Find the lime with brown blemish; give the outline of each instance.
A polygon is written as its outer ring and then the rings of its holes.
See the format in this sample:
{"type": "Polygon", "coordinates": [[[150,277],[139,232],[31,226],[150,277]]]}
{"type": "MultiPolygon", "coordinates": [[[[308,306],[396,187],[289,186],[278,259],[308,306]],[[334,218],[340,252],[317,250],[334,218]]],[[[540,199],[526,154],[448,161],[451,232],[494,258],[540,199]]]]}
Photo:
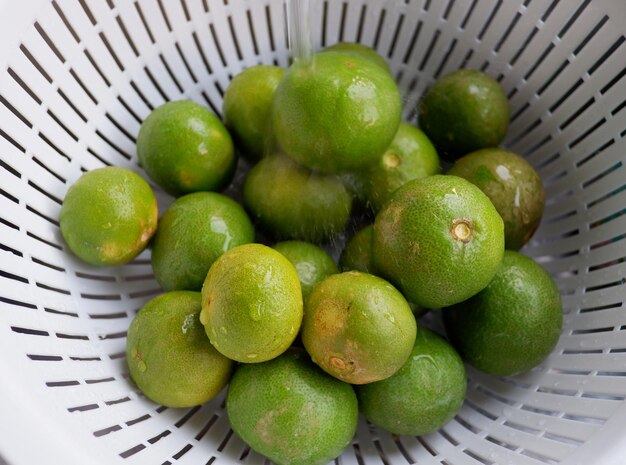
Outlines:
{"type": "Polygon", "coordinates": [[[145,249],[157,229],[158,210],[156,198],[147,182],[136,173],[120,167],[106,167],[86,172],[69,188],[64,198],[60,213],[60,229],[64,239],[72,252],[81,259],[93,265],[104,266],[118,265],[129,262],[145,249]]]}
{"type": "Polygon", "coordinates": [[[420,436],[434,432],[446,424],[460,409],[463,403],[467,386],[466,372],[462,359],[452,346],[442,337],[428,329],[418,327],[415,343],[409,358],[399,371],[389,378],[381,381],[361,386],[355,386],[360,410],[371,423],[394,434],[403,435],[420,436]]]}
{"type": "Polygon", "coordinates": [[[510,376],[527,371],[541,363],[551,352],[557,343],[561,332],[563,317],[559,289],[548,273],[539,264],[517,252],[507,250],[496,275],[486,288],[468,300],[443,310],[443,319],[448,336],[463,358],[473,366],[487,373],[500,376],[510,376]]]}
{"type": "Polygon", "coordinates": [[[208,272],[202,290],[202,304],[201,321],[205,327],[207,336],[215,348],[230,359],[240,362],[251,363],[262,362],[276,357],[285,351],[295,339],[301,326],[303,311],[302,292],[298,274],[291,262],[276,250],[260,244],[246,244],[234,248],[226,252],[215,261],[208,272]]]}
{"type": "Polygon", "coordinates": [[[137,140],[137,152],[139,160],[149,177],[167,192],[175,196],[198,191],[217,191],[226,187],[233,178],[237,160],[232,140],[230,135],[218,117],[207,108],[192,101],[181,100],[166,103],[156,108],[142,123],[137,140]]]}
{"type": "Polygon", "coordinates": [[[151,400],[167,407],[190,407],[204,403],[217,395],[228,383],[234,363],[219,353],[210,343],[199,320],[201,305],[201,297],[199,292],[183,291],[173,291],[156,297],[146,304],[135,317],[128,331],[126,347],[126,355],[131,377],[142,392],[151,400]]]}
{"type": "Polygon", "coordinates": [[[397,133],[391,144],[375,164],[364,170],[354,173],[352,177],[357,195],[376,212],[380,210],[396,189],[400,187],[410,180],[417,179],[440,173],[440,161],[435,148],[423,131],[408,123],[401,123],[397,133]]]}
{"type": "Polygon", "coordinates": [[[349,219],[352,206],[352,196],[338,177],[331,175],[323,175],[314,173],[282,154],[273,154],[263,159],[249,171],[244,183],[243,190],[244,203],[251,215],[262,229],[277,239],[296,239],[318,243],[327,241],[337,234],[343,231],[349,219]]]}
{"type": "Polygon", "coordinates": [[[505,240],[506,249],[518,250],[531,238],[539,225],[543,212],[545,201],[544,188],[540,177],[531,165],[524,159],[513,152],[497,148],[491,148],[473,152],[457,160],[450,170],[449,174],[463,177],[481,189],[490,199],[498,211],[504,222],[505,240]]]}
{"type": "Polygon", "coordinates": [[[495,147],[499,145],[506,135],[509,121],[509,106],[507,97],[499,83],[483,72],[471,69],[461,69],[448,74],[438,79],[426,93],[419,104],[419,125],[438,149],[440,156],[452,160],[470,152],[484,148],[495,147]]]}
{"type": "Polygon", "coordinates": [[[284,255],[294,266],[298,274],[302,289],[303,298],[306,299],[314,287],[330,275],[338,273],[339,271],[332,257],[323,249],[311,243],[300,241],[286,241],[275,244],[272,248],[284,255]]]}
{"type": "Polygon", "coordinates": [[[330,51],[316,54],[311,63],[296,62],[286,73],[276,90],[272,113],[273,125],[276,137],[282,149],[297,162],[313,170],[335,174],[364,168],[374,163],[388,147],[397,132],[401,117],[402,105],[400,93],[395,82],[388,72],[369,60],[353,55],[330,51]]]}
{"type": "Polygon", "coordinates": [[[352,271],[331,276],[315,287],[305,303],[305,312],[301,334],[303,344],[315,363],[332,376],[352,384],[364,384],[384,379],[394,374],[407,360],[415,339],[416,323],[408,303],[397,289],[384,280],[370,274],[352,271]]]}
{"type": "Polygon", "coordinates": [[[230,384],[226,400],[226,411],[232,428],[248,445],[278,465],[324,465],[339,456],[352,439],[356,431],[358,416],[358,403],[352,387],[327,375],[311,362],[306,353],[300,349],[292,348],[279,357],[267,362],[253,365],[243,364],[237,368],[230,384]]]}
{"type": "Polygon", "coordinates": [[[223,105],[224,123],[232,135],[236,146],[244,156],[253,161],[257,161],[273,149],[272,145],[274,141],[271,125],[271,109],[276,88],[284,74],[285,70],[277,66],[259,65],[245,69],[234,77],[224,95],[223,105]]]}
{"type": "Polygon", "coordinates": [[[467,299],[487,286],[499,267],[504,251],[504,225],[497,211],[487,196],[478,188],[464,179],[448,175],[436,175],[409,182],[398,189],[377,216],[374,225],[374,258],[377,271],[396,285],[408,300],[422,307],[435,308],[452,305],[467,299]]]}
{"type": "Polygon", "coordinates": [[[210,266],[221,254],[235,247],[254,241],[254,228],[244,209],[235,201],[221,194],[210,192],[197,192],[180,197],[168,208],[159,221],[159,226],[152,244],[152,267],[156,279],[164,290],[191,290],[200,291],[210,266]]]}
{"type": "Polygon", "coordinates": [[[339,42],[324,49],[321,53],[330,51],[339,52],[344,54],[357,56],[365,59],[379,66],[391,75],[392,73],[390,68],[387,62],[377,51],[370,47],[359,43],[351,42],[339,42]]]}

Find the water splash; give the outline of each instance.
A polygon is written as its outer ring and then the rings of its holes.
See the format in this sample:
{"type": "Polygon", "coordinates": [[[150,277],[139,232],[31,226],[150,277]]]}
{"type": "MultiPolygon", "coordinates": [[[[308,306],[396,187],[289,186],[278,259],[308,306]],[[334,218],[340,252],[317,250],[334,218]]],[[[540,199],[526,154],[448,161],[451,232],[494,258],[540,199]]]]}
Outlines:
{"type": "Polygon", "coordinates": [[[294,62],[305,63],[309,62],[312,56],[312,45],[310,23],[310,4],[309,0],[287,0],[287,20],[289,44],[294,62]]]}

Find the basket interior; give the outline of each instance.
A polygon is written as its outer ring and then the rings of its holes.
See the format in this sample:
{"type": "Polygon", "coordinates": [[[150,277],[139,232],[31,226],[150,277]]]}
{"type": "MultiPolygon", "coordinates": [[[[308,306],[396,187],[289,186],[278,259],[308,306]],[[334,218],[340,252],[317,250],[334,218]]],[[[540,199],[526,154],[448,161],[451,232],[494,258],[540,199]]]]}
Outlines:
{"type": "MultiPolygon", "coordinates": [[[[153,278],[148,251],[128,265],[110,269],[93,268],[71,257],[61,239],[57,221],[64,192],[84,171],[110,164],[140,171],[135,152],[135,139],[142,120],[157,106],[168,100],[193,99],[220,113],[223,95],[233,75],[248,66],[263,63],[289,66],[284,3],[279,0],[83,0],[75,1],[38,1],[35,7],[12,5],[1,13],[19,23],[19,42],[0,52],[0,337],[4,389],[16,395],[2,400],[15,416],[26,415],[34,437],[46,435],[45,425],[55,424],[58,448],[78,450],[93,463],[264,463],[264,458],[249,449],[230,429],[222,404],[224,395],[201,407],[172,410],[147,401],[129,380],[124,351],[126,330],[139,307],[161,291],[153,278]]],[[[623,407],[626,391],[626,320],[623,307],[626,270],[626,169],[623,165],[626,148],[626,42],[622,0],[608,1],[409,0],[369,1],[312,0],[311,19],[315,49],[341,41],[358,41],[374,47],[389,61],[404,97],[406,121],[414,122],[420,94],[439,76],[463,66],[483,70],[499,81],[510,99],[512,114],[506,146],[526,157],[542,176],[548,197],[542,226],[523,252],[540,262],[556,278],[563,297],[565,320],[563,334],[552,355],[534,371],[514,378],[495,378],[470,370],[467,399],[461,412],[439,432],[423,437],[396,437],[360,422],[357,436],[338,464],[564,464],[605,432],[608,420],[626,417],[623,407]]],[[[20,464],[17,451],[27,448],[4,440],[1,452],[20,464]]],[[[172,199],[155,187],[162,212],[172,199]]]]}

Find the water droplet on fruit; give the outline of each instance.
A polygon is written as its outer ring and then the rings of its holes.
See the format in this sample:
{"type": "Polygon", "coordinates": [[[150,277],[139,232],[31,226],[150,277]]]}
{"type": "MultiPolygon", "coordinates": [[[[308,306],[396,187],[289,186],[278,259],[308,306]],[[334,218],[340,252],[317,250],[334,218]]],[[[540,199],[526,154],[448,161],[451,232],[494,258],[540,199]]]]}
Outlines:
{"type": "Polygon", "coordinates": [[[147,367],[144,361],[140,360],[139,362],[138,360],[137,366],[140,371],[142,373],[146,371],[147,367]]]}

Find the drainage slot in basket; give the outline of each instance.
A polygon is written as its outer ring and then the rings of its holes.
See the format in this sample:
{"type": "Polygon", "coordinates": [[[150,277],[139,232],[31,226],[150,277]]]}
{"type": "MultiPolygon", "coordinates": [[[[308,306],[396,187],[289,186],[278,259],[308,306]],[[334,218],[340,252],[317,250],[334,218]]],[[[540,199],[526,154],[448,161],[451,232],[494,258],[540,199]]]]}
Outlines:
{"type": "Polygon", "coordinates": [[[37,309],[37,306],[33,304],[16,300],[6,297],[0,296],[0,302],[1,302],[12,305],[31,309],[37,309]]]}
{"type": "Polygon", "coordinates": [[[143,444],[139,444],[119,454],[121,457],[125,459],[130,457],[141,451],[147,447],[143,444]]]}
{"type": "MultiPolygon", "coordinates": [[[[25,117],[7,100],[0,94],[0,103],[3,105],[12,113],[23,123],[30,129],[34,128],[31,122],[25,117]]],[[[20,151],[25,152],[21,145],[18,144],[9,136],[3,130],[0,134],[6,139],[18,148],[20,151]]]]}
{"type": "Polygon", "coordinates": [[[494,465],[494,462],[487,459],[475,453],[468,449],[463,449],[462,452],[473,459],[485,465],[494,465]]]}
{"type": "Polygon", "coordinates": [[[51,314],[67,316],[78,318],[79,316],[77,313],[73,312],[64,311],[47,307],[44,307],[44,311],[51,314]]]}
{"type": "Polygon", "coordinates": [[[18,281],[24,283],[28,284],[29,280],[28,279],[18,275],[1,270],[0,271],[0,277],[6,278],[18,281]]]}
{"type": "Polygon", "coordinates": [[[39,105],[41,105],[42,101],[35,93],[21,78],[11,67],[8,67],[7,72],[20,87],[39,105]]]}
{"type": "Polygon", "coordinates": [[[209,420],[201,430],[195,435],[195,440],[200,441],[206,434],[219,418],[219,416],[218,415],[214,413],[209,420]]]}
{"type": "Polygon", "coordinates": [[[16,256],[21,257],[23,257],[23,253],[11,247],[4,244],[0,243],[0,250],[11,253],[16,256]]]}
{"type": "Polygon", "coordinates": [[[27,357],[31,360],[36,361],[60,361],[64,360],[62,356],[50,355],[28,354],[27,353],[27,357]]]}
{"type": "Polygon", "coordinates": [[[57,288],[53,286],[38,282],[36,282],[36,286],[42,289],[43,289],[55,292],[60,294],[67,295],[71,295],[71,292],[68,290],[57,288]]]}
{"type": "Polygon", "coordinates": [[[201,407],[200,406],[196,406],[196,407],[191,408],[184,416],[175,423],[175,426],[178,428],[182,427],[190,418],[198,412],[201,407]]]}
{"type": "Polygon", "coordinates": [[[84,405],[66,408],[70,412],[81,412],[93,410],[100,408],[98,404],[86,404],[88,405],[84,405]]]}

